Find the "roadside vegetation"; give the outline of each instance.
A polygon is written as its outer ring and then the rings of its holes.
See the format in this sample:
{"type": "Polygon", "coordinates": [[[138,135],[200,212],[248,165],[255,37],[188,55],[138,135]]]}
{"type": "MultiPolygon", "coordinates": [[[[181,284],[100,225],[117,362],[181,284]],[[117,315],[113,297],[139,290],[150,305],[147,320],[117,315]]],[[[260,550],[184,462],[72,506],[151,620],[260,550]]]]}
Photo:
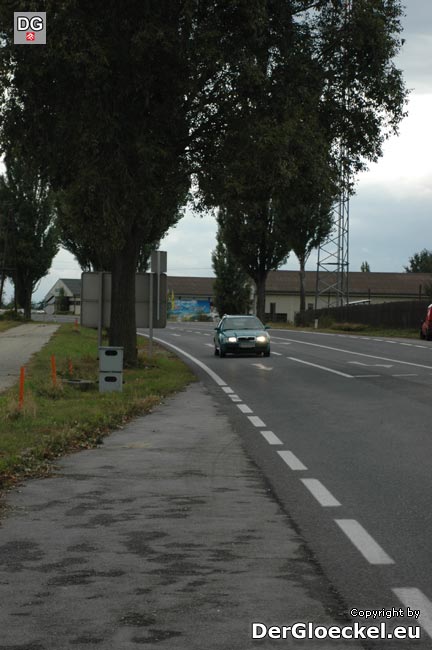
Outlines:
{"type": "Polygon", "coordinates": [[[292,324],[282,323],[268,323],[272,329],[287,329],[295,331],[303,330],[307,330],[325,333],[340,333],[356,335],[387,337],[412,338],[419,339],[419,328],[415,329],[387,328],[379,328],[359,323],[328,323],[316,329],[310,326],[296,326],[292,324]]]}
{"type": "Polygon", "coordinates": [[[168,395],[183,389],[187,384],[194,380],[194,376],[185,364],[172,354],[156,345],[151,360],[147,354],[147,341],[140,336],[137,342],[139,347],[137,368],[123,370],[123,392],[99,394],[98,387],[97,334],[94,330],[83,328],[76,330],[73,324],[63,324],[57,331],[46,346],[34,356],[26,368],[24,399],[20,409],[18,385],[0,394],[0,489],[26,477],[39,476],[52,472],[52,460],[71,451],[97,446],[112,430],[121,427],[133,417],[148,413],[168,395]],[[91,381],[89,389],[84,391],[68,383],[69,379],[82,379],[91,381]],[[51,367],[52,354],[55,358],[57,371],[54,382],[51,367]]]}
{"type": "Polygon", "coordinates": [[[16,312],[10,310],[0,314],[0,332],[3,332],[26,322],[22,316],[16,312]]]}

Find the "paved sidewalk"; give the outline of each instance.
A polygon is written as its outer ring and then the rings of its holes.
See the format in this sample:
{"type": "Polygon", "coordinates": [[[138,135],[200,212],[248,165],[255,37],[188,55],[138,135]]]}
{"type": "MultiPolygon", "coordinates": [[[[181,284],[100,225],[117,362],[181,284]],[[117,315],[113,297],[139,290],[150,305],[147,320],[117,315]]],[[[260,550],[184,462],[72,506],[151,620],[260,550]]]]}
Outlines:
{"type": "Polygon", "coordinates": [[[330,612],[338,609],[325,581],[305,556],[302,543],[271,494],[255,466],[248,460],[226,418],[205,388],[197,382],[149,415],[138,419],[106,439],[101,447],[72,455],[60,462],[58,474],[52,479],[32,480],[7,496],[8,511],[0,524],[0,650],[45,650],[83,649],[124,650],[141,647],[183,650],[244,650],[250,648],[298,647],[325,650],[345,647],[341,641],[250,640],[251,621],[257,621],[272,625],[288,625],[299,620],[332,625],[330,612]]]}
{"type": "Polygon", "coordinates": [[[10,329],[0,333],[0,391],[4,390],[14,384],[18,379],[20,371],[20,367],[26,364],[30,358],[32,354],[40,350],[43,345],[47,343],[59,325],[28,323],[10,329]]]}

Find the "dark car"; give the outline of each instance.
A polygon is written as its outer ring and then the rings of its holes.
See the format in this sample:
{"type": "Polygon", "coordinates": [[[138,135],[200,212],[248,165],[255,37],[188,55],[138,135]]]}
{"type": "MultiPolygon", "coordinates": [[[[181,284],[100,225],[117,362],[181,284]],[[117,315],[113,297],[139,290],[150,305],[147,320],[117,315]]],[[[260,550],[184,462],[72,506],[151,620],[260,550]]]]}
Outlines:
{"type": "Polygon", "coordinates": [[[427,309],[427,313],[425,318],[421,324],[420,334],[420,338],[428,340],[432,340],[432,304],[430,304],[427,309]]]}
{"type": "Polygon", "coordinates": [[[236,354],[241,353],[249,353],[266,356],[270,356],[270,339],[267,329],[256,316],[248,315],[224,315],[215,329],[214,341],[215,349],[215,354],[224,357],[228,353],[236,354]]]}

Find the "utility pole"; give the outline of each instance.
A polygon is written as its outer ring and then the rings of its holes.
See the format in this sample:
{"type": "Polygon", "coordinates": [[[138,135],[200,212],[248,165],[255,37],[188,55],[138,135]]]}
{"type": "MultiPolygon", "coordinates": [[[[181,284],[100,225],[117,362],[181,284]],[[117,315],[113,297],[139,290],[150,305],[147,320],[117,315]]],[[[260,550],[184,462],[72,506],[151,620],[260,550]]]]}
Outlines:
{"type": "MultiPolygon", "coordinates": [[[[340,185],[340,194],[333,210],[333,227],[326,241],[321,244],[318,250],[316,281],[315,309],[325,306],[332,307],[345,305],[349,303],[349,185],[350,177],[349,152],[346,142],[346,138],[343,133],[338,141],[339,157],[338,166],[340,185]]],[[[346,74],[344,73],[341,91],[341,102],[345,115],[349,113],[350,105],[350,89],[346,74]]],[[[349,28],[352,6],[352,0],[345,0],[343,22],[343,30],[345,34],[349,28]]],[[[347,43],[343,37],[341,54],[346,68],[349,55],[347,43]]]]}

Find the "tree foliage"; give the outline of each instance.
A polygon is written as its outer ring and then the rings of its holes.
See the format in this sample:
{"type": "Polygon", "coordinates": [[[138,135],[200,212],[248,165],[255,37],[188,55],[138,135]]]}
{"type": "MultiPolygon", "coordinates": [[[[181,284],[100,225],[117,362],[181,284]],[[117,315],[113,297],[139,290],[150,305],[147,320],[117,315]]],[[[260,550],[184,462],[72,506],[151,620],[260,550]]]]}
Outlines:
{"type": "Polygon", "coordinates": [[[249,312],[251,300],[251,292],[250,279],[244,272],[228,249],[221,236],[219,228],[217,238],[217,244],[215,249],[212,254],[212,264],[216,278],[214,284],[214,300],[217,311],[221,316],[226,313],[231,314],[244,314],[249,312]]]}
{"type": "Polygon", "coordinates": [[[404,267],[406,272],[415,273],[432,273],[432,250],[425,249],[415,254],[409,258],[409,265],[404,267]]]}
{"type": "Polygon", "coordinates": [[[367,261],[363,261],[360,268],[361,272],[370,272],[370,266],[368,262],[367,261]]]}
{"type": "Polygon", "coordinates": [[[52,194],[44,181],[38,175],[38,171],[28,167],[23,159],[17,159],[9,155],[6,160],[6,174],[0,178],[0,221],[4,239],[5,265],[8,269],[8,275],[13,281],[17,306],[24,308],[24,318],[31,319],[31,300],[32,294],[39,280],[47,274],[59,247],[58,231],[52,194]]]}
{"type": "Polygon", "coordinates": [[[202,60],[213,56],[213,66],[204,67],[210,73],[201,96],[196,129],[196,168],[203,203],[208,207],[221,206],[219,219],[228,247],[257,285],[258,315],[263,317],[266,274],[285,262],[294,242],[303,259],[328,228],[328,206],[343,183],[352,191],[352,175],[380,156],[385,137],[396,130],[403,113],[406,93],[400,72],[392,61],[399,48],[401,5],[399,1],[356,0],[348,17],[345,2],[330,0],[311,3],[293,0],[270,2],[258,0],[254,2],[214,2],[204,21],[210,21],[213,29],[203,48],[202,60]]]}
{"type": "Polygon", "coordinates": [[[156,242],[180,216],[180,208],[185,202],[189,187],[186,147],[188,141],[187,100],[189,89],[188,51],[190,36],[189,2],[169,3],[108,0],[102,7],[84,0],[46,0],[43,7],[49,18],[49,37],[46,47],[13,47],[11,9],[19,10],[19,2],[2,3],[0,19],[5,46],[0,51],[0,81],[7,90],[3,97],[1,136],[3,149],[7,150],[14,142],[32,143],[30,155],[36,155],[47,180],[61,197],[60,224],[64,229],[64,237],[73,244],[84,261],[92,260],[96,249],[98,266],[110,264],[112,273],[110,344],[125,347],[125,364],[133,364],[136,358],[134,276],[141,247],[156,242]]]}

